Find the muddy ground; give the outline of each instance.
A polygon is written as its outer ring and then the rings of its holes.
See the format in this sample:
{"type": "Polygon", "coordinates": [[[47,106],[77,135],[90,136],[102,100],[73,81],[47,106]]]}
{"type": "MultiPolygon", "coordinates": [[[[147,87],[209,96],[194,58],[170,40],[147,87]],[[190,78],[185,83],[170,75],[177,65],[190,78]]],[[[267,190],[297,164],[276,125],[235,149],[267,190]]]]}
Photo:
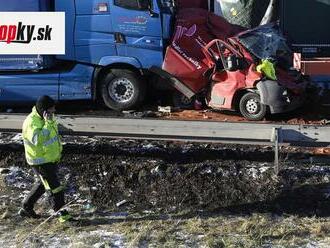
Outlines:
{"type": "MultiPolygon", "coordinates": [[[[14,247],[18,244],[7,235],[10,229],[26,247],[48,247],[51,243],[74,247],[86,247],[71,245],[76,243],[83,244],[91,241],[82,241],[84,232],[97,236],[98,244],[107,244],[111,247],[176,247],[180,245],[186,247],[288,247],[286,241],[291,242],[293,247],[316,244],[308,247],[321,247],[330,233],[330,169],[327,155],[316,156],[313,150],[294,148],[281,148],[281,171],[279,175],[274,174],[273,164],[274,154],[272,147],[244,146],[124,140],[111,140],[106,138],[86,137],[66,137],[60,173],[63,181],[68,184],[67,199],[72,202],[70,207],[75,216],[82,220],[83,226],[68,233],[65,228],[57,227],[55,220],[45,224],[51,233],[36,241],[34,235],[28,235],[27,229],[31,231],[40,222],[21,220],[15,213],[33,181],[31,169],[25,164],[23,150],[19,135],[11,134],[1,134],[0,155],[1,179],[0,177],[1,219],[0,238],[2,244],[14,247]],[[64,238],[56,236],[57,232],[62,233],[64,238]],[[314,229],[321,228],[318,232],[314,229]],[[306,239],[305,243],[299,242],[306,239]]],[[[45,213],[44,220],[50,215],[46,198],[37,205],[37,211],[45,213]]]]}
{"type": "MultiPolygon", "coordinates": [[[[127,204],[137,209],[161,209],[170,210],[201,209],[214,210],[220,208],[244,205],[249,204],[253,208],[253,203],[264,204],[264,207],[287,211],[289,208],[288,204],[282,206],[281,200],[289,195],[298,192],[309,194],[319,190],[325,194],[329,193],[326,186],[330,170],[327,163],[322,164],[322,160],[327,161],[325,157],[318,157],[298,149],[294,152],[282,151],[281,156],[281,171],[278,177],[274,174],[273,163],[274,155],[272,147],[258,147],[225,145],[195,144],[164,142],[109,140],[105,138],[93,139],[86,144],[80,143],[81,138],[76,137],[66,144],[61,164],[65,171],[70,171],[70,180],[75,180],[75,187],[82,187],[91,198],[93,204],[99,207],[112,208],[119,202],[125,200],[127,204]],[[321,164],[316,164],[319,159],[321,164]]],[[[0,144],[0,167],[4,168],[14,166],[29,169],[24,160],[23,146],[19,144],[0,144]]],[[[313,194],[306,199],[300,195],[304,203],[304,207],[307,211],[310,203],[313,211],[319,210],[313,204],[321,195],[313,194]]]]}

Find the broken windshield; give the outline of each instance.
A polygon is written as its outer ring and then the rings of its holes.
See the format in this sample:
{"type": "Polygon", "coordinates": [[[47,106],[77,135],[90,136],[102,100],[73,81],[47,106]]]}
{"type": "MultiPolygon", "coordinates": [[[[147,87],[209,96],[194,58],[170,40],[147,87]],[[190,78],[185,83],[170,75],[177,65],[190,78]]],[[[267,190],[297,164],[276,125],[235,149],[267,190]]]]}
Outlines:
{"type": "Polygon", "coordinates": [[[238,39],[242,45],[248,49],[253,55],[260,59],[273,59],[271,60],[285,59],[283,58],[289,59],[292,53],[291,53],[290,49],[286,43],[286,41],[279,30],[276,24],[268,24],[266,25],[260,26],[256,28],[242,33],[238,35],[238,39]]]}

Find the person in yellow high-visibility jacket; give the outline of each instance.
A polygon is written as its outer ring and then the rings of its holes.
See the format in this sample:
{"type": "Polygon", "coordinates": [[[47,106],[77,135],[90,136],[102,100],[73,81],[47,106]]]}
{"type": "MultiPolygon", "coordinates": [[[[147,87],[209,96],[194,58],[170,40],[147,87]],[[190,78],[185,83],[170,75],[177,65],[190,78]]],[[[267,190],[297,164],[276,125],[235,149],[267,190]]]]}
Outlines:
{"type": "Polygon", "coordinates": [[[64,186],[61,185],[57,177],[57,165],[61,158],[62,148],[61,140],[58,131],[58,124],[54,118],[55,108],[55,102],[50,96],[42,96],[37,101],[31,112],[24,121],[23,126],[22,133],[24,144],[26,161],[33,169],[38,176],[39,180],[36,181],[30,193],[24,198],[19,214],[23,217],[36,218],[40,217],[34,212],[34,205],[43,194],[47,191],[49,192],[53,209],[59,216],[59,221],[64,222],[73,219],[66,210],[60,210],[64,205],[64,186]]]}

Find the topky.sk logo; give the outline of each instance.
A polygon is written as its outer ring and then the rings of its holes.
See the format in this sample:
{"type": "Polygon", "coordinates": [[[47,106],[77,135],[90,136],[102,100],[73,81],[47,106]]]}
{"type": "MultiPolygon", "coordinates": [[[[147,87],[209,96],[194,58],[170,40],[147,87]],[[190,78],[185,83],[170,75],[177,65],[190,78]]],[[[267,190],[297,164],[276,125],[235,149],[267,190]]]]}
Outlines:
{"type": "Polygon", "coordinates": [[[1,12],[0,27],[0,54],[7,55],[61,55],[65,54],[65,12],[1,12]]]}
{"type": "Polygon", "coordinates": [[[51,25],[47,25],[43,28],[41,27],[37,29],[36,30],[36,25],[25,25],[21,22],[20,22],[16,25],[0,25],[0,42],[5,42],[8,44],[13,43],[24,43],[29,44],[32,40],[36,40],[40,41],[45,40],[51,40],[52,27],[49,26],[51,25]]]}

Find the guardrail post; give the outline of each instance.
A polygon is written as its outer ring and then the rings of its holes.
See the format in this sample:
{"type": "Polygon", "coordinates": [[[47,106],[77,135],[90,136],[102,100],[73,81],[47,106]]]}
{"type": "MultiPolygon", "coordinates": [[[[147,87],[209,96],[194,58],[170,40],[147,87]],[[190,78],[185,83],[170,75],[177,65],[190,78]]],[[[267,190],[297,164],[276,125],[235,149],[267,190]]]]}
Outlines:
{"type": "Polygon", "coordinates": [[[275,143],[274,144],[274,155],[275,153],[274,162],[274,171],[276,175],[278,175],[280,170],[279,159],[279,143],[281,142],[282,134],[282,129],[280,128],[274,127],[272,130],[271,142],[275,143]]]}

